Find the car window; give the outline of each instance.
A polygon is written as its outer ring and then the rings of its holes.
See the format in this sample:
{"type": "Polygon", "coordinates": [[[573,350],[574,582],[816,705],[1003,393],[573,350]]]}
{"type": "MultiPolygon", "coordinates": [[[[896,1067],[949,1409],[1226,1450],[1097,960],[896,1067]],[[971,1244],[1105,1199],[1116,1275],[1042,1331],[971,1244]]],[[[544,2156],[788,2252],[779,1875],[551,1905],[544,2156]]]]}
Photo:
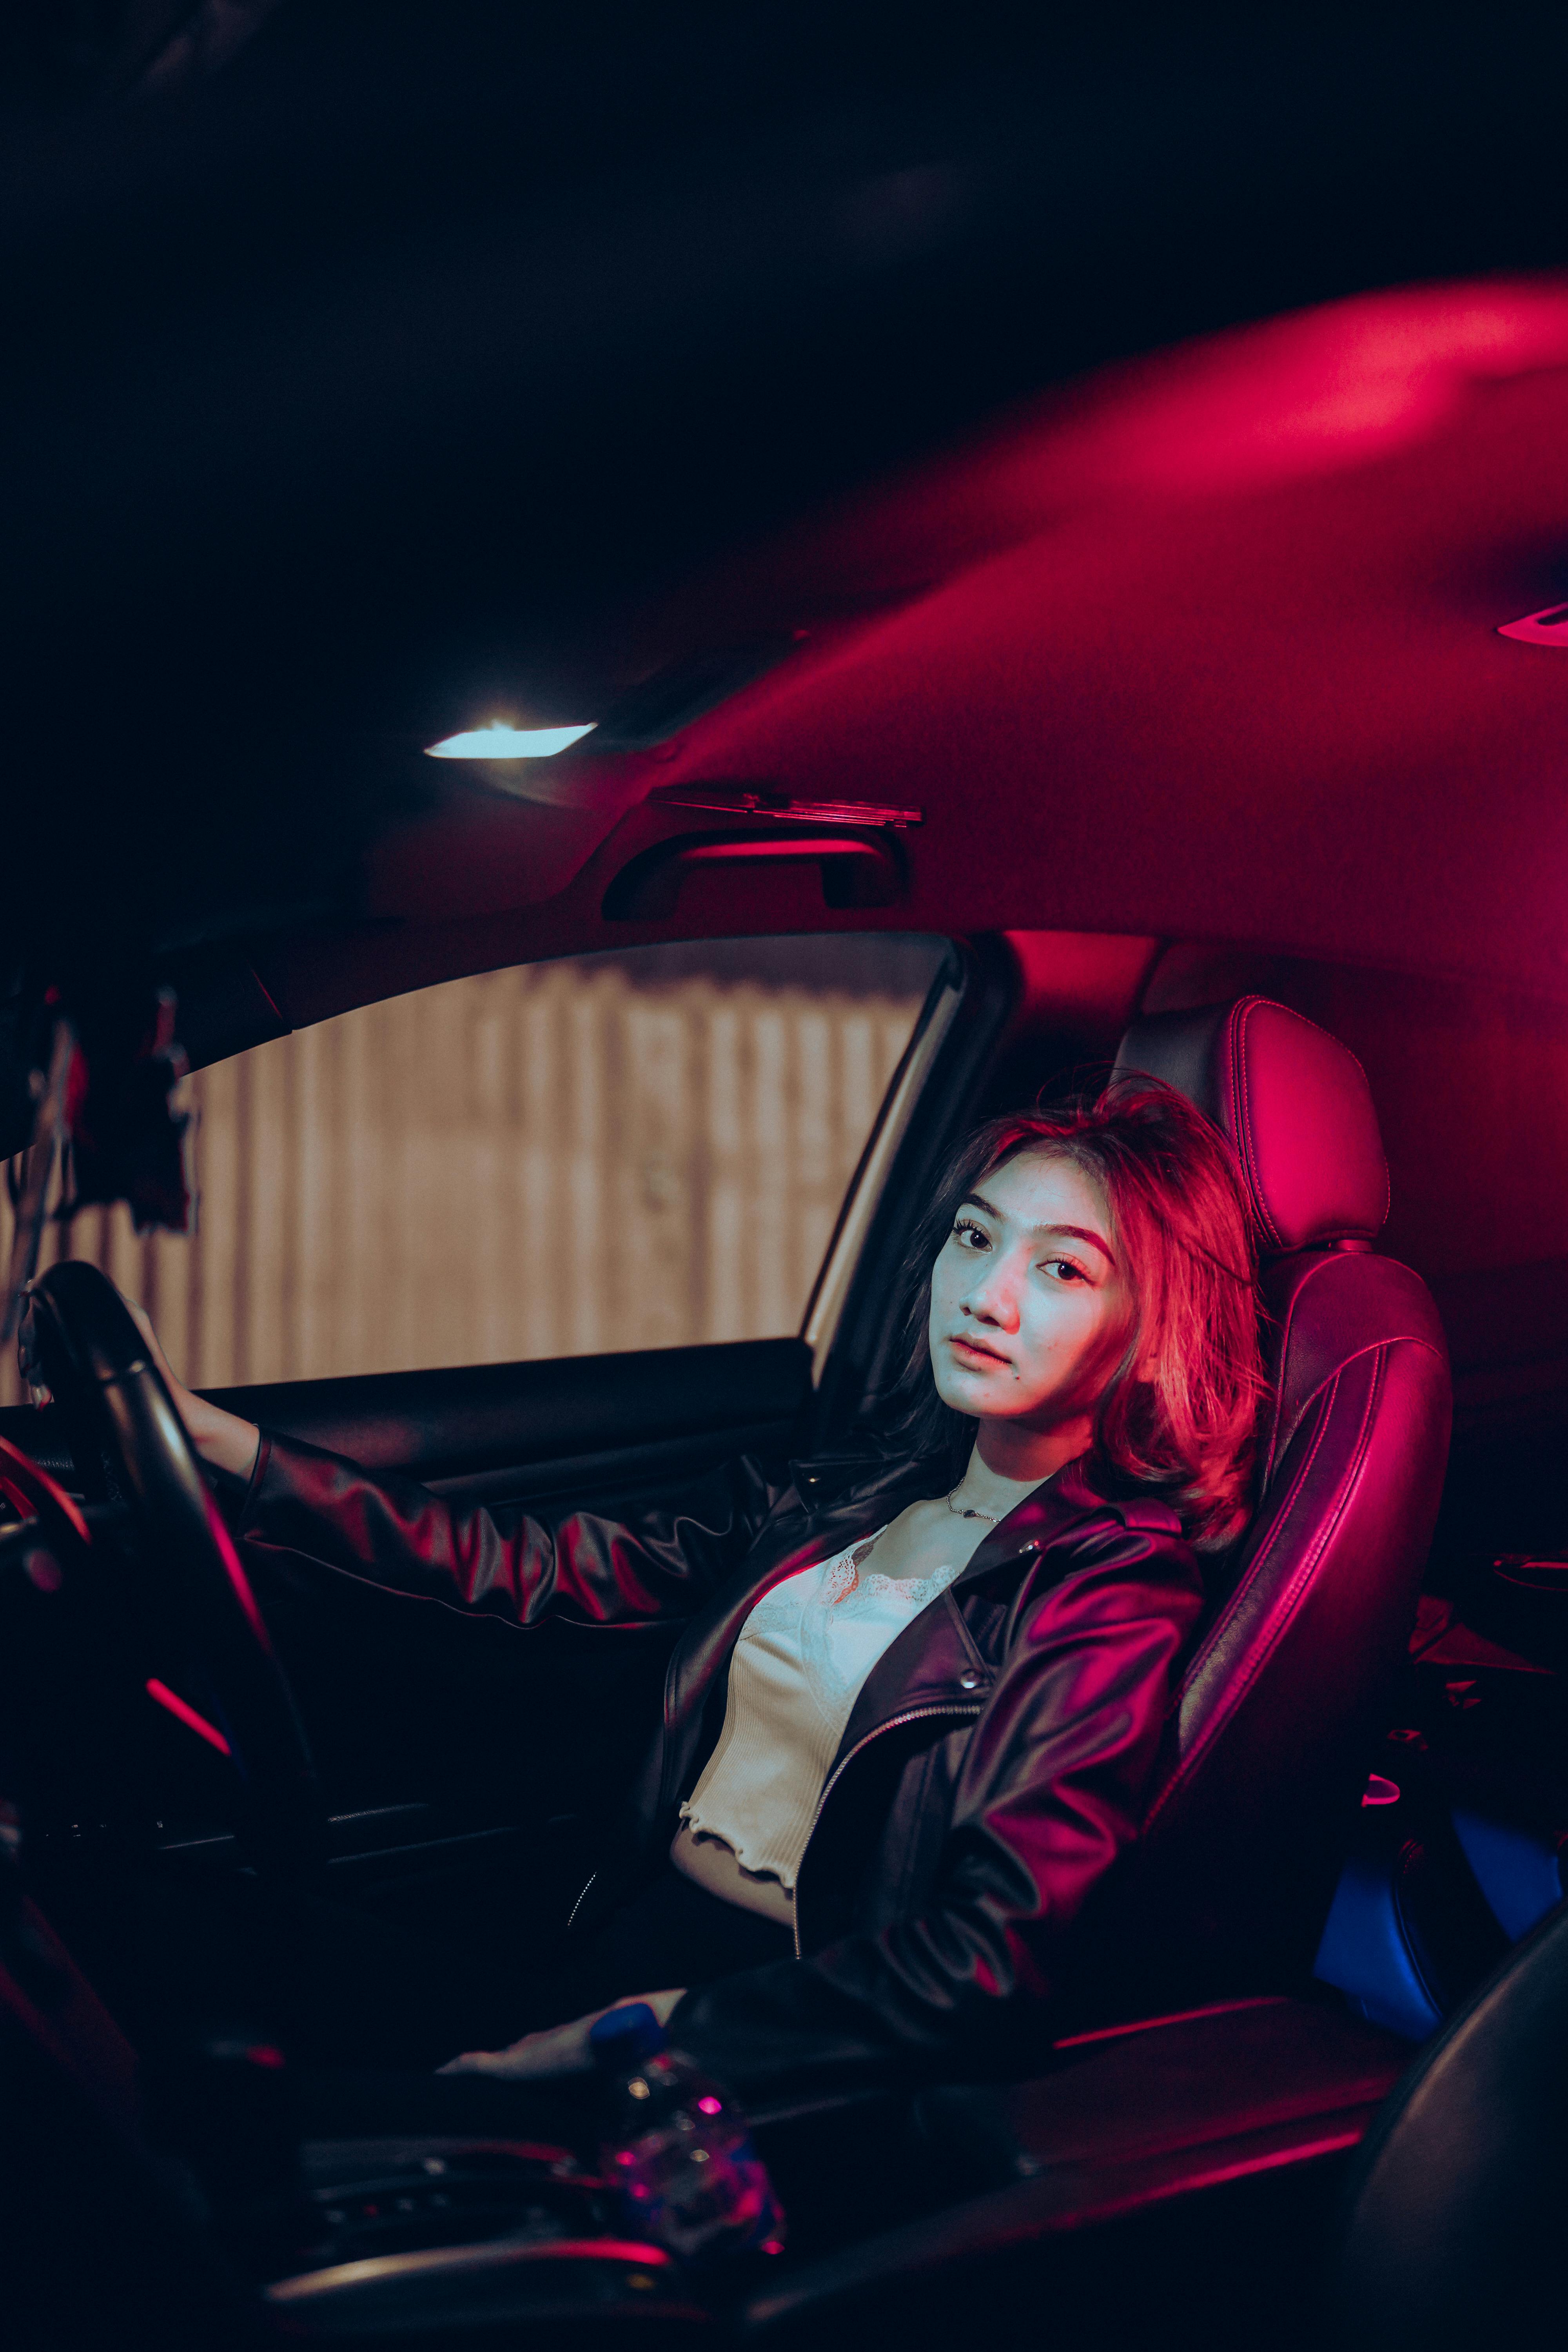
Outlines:
{"type": "Polygon", "coordinates": [[[125,1209],[87,1213],[53,1236],[46,1254],[92,1257],[153,1313],[177,1370],[202,1386],[554,1357],[782,1335],[797,1330],[850,1179],[945,950],[939,940],[857,934],[661,947],[527,966],[448,982],[341,1015],[201,1071],[187,1081],[199,1220],[191,1238],[132,1235],[125,1209]]]}

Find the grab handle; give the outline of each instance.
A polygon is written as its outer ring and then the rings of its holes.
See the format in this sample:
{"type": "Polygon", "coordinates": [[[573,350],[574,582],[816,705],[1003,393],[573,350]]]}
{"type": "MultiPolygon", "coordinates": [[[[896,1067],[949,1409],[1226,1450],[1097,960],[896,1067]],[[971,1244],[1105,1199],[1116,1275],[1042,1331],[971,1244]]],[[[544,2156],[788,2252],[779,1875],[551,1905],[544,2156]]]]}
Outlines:
{"type": "Polygon", "coordinates": [[[658,844],[631,859],[608,887],[602,907],[606,919],[651,921],[668,919],[675,914],[681,887],[688,875],[706,866],[742,866],[755,861],[814,861],[820,865],[824,902],[834,909],[891,904],[901,893],[905,876],[895,846],[883,839],[847,834],[710,834],[679,836],[658,844]]]}

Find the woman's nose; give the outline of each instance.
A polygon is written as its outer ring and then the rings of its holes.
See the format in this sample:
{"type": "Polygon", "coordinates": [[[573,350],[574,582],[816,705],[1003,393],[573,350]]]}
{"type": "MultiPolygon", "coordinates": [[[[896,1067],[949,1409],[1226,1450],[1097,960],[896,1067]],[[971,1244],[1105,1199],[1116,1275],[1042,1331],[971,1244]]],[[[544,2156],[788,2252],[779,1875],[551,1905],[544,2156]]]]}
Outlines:
{"type": "Polygon", "coordinates": [[[960,1302],[961,1312],[1005,1331],[1013,1331],[1018,1328],[1019,1315],[1016,1287],[1001,1268],[993,1265],[971,1286],[960,1302]]]}

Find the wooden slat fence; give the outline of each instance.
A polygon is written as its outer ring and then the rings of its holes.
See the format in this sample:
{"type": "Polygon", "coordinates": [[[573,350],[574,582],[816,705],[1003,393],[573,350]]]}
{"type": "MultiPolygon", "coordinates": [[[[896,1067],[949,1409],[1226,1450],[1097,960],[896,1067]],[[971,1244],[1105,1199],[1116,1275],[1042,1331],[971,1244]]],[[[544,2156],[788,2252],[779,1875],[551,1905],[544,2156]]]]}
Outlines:
{"type": "MultiPolygon", "coordinates": [[[[201,1072],[187,1082],[200,1218],[194,1236],[133,1235],[125,1209],[89,1212],[46,1235],[45,1255],[90,1257],[152,1311],[175,1367],[195,1386],[549,1357],[782,1334],[796,1328],[848,1180],[920,1007],[916,994],[695,976],[650,980],[625,963],[596,961],[526,967],[443,985],[341,1016],[201,1072]]],[[[19,1395],[14,1361],[5,1361],[0,1398],[19,1395]]]]}

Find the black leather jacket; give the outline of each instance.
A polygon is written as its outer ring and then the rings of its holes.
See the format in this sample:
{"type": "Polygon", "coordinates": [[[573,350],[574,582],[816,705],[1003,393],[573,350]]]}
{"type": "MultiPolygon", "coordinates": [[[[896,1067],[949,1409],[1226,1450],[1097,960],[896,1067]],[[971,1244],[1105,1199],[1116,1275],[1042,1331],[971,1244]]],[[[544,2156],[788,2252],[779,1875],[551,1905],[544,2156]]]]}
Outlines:
{"type": "MultiPolygon", "coordinates": [[[[675,2015],[675,2038],[740,2088],[907,2072],[1012,2071],[1041,2052],[1072,1926],[1090,1892],[1137,1834],[1178,1669],[1204,1603],[1200,1570],[1171,1507],[1145,1493],[1118,1499],[1099,1491],[1080,1461],[1046,1482],[986,1537],[959,1578],[895,1638],[861,1689],[828,1775],[797,1883],[797,1958],[731,1976],[689,1994],[675,2015]]],[[[556,1612],[595,1625],[637,1618],[685,1620],[668,1668],[663,1714],[610,1853],[579,1907],[579,1926],[602,1917],[668,1850],[679,1812],[721,1727],[730,1656],[753,1603],[782,1579],[834,1553],[945,1484],[929,1461],[831,1456],[773,1470],[744,1458],[706,1482],[686,1507],[651,1509],[628,1524],[581,1511],[549,1526],[517,1510],[456,1510],[409,1479],[373,1477],[345,1459],[276,1436],[265,1436],[237,1528],[248,1546],[525,1626],[556,1612]]]]}

